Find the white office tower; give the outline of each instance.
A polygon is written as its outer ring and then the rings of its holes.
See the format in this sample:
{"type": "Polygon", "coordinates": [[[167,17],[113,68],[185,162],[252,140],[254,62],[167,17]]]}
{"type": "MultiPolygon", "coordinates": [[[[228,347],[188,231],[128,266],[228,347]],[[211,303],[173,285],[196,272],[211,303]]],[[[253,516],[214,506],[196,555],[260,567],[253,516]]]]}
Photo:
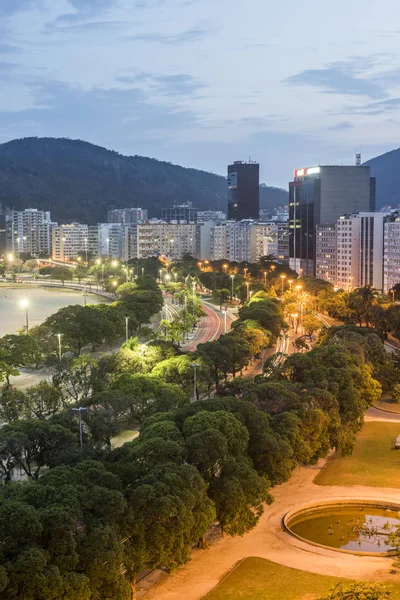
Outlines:
{"type": "Polygon", "coordinates": [[[187,254],[197,258],[199,255],[198,248],[199,232],[199,228],[196,223],[178,223],[152,220],[145,223],[125,227],[124,232],[124,241],[123,256],[125,261],[135,258],[147,258],[157,256],[164,256],[168,259],[173,260],[178,260],[187,254]]]}
{"type": "Polygon", "coordinates": [[[51,232],[52,228],[55,224],[51,222],[50,211],[41,211],[37,209],[26,209],[22,211],[8,211],[6,218],[6,238],[7,252],[12,253],[17,257],[23,253],[32,255],[34,257],[48,257],[51,253],[51,232]]]}
{"type": "Polygon", "coordinates": [[[72,223],[53,227],[52,233],[52,250],[51,254],[53,259],[58,261],[67,262],[75,259],[80,253],[84,253],[89,251],[88,238],[88,226],[83,224],[76,223],[72,223]]]}
{"type": "Polygon", "coordinates": [[[384,225],[384,263],[383,286],[384,293],[388,293],[392,289],[394,285],[400,283],[400,217],[396,215],[394,222],[386,222],[384,225]]]}
{"type": "Polygon", "coordinates": [[[137,208],[124,208],[120,209],[114,209],[108,211],[108,223],[119,223],[124,226],[140,223],[144,222],[148,220],[148,213],[147,209],[137,208]]]}
{"type": "Polygon", "coordinates": [[[348,290],[360,287],[369,286],[381,291],[383,287],[383,263],[384,241],[384,224],[391,217],[390,213],[360,212],[360,213],[340,216],[337,222],[337,287],[348,290]]]}

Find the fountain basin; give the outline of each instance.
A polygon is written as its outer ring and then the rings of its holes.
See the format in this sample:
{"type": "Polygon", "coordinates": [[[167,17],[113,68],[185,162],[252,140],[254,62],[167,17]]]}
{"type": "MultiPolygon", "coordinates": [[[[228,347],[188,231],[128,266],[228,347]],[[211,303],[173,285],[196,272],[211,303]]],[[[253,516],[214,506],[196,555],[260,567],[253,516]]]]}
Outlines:
{"type": "Polygon", "coordinates": [[[397,531],[400,526],[400,505],[392,502],[354,499],[343,499],[345,500],[324,501],[299,507],[288,512],[283,519],[284,528],[292,535],[302,541],[321,548],[360,555],[373,556],[383,556],[394,553],[394,549],[389,540],[390,534],[397,531]]]}

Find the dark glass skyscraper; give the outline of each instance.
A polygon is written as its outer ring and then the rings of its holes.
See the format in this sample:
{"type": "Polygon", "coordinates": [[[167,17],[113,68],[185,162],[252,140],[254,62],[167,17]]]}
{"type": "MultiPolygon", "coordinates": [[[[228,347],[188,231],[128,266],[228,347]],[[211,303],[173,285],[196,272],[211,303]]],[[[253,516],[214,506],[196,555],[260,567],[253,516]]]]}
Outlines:
{"type": "Polygon", "coordinates": [[[315,277],[316,225],[334,224],[341,215],[351,212],[375,211],[375,180],[370,177],[370,168],[358,166],[318,166],[294,170],[294,181],[289,183],[289,263],[292,268],[301,274],[315,277]]]}
{"type": "Polygon", "coordinates": [[[228,219],[232,220],[255,219],[259,219],[259,164],[254,162],[247,162],[237,161],[228,166],[228,219]]]}

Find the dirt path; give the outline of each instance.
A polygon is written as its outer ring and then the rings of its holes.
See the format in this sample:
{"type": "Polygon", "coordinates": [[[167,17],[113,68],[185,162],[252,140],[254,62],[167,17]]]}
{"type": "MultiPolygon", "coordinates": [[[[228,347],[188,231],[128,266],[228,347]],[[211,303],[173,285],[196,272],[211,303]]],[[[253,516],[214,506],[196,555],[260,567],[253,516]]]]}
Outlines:
{"type": "Polygon", "coordinates": [[[217,585],[220,580],[240,560],[246,557],[258,557],[268,559],[283,565],[315,573],[339,577],[383,581],[387,580],[400,583],[400,575],[389,574],[393,559],[386,557],[369,557],[343,554],[332,550],[319,549],[297,540],[282,530],[281,521],[285,513],[291,509],[306,502],[338,498],[381,499],[400,503],[400,489],[360,487],[321,487],[313,484],[314,478],[326,461],[320,461],[319,466],[296,469],[292,476],[291,480],[273,490],[275,501],[272,506],[266,508],[265,512],[256,528],[241,538],[226,537],[213,544],[208,550],[198,550],[194,551],[190,562],[165,579],[146,595],[146,600],[198,600],[217,585]]]}

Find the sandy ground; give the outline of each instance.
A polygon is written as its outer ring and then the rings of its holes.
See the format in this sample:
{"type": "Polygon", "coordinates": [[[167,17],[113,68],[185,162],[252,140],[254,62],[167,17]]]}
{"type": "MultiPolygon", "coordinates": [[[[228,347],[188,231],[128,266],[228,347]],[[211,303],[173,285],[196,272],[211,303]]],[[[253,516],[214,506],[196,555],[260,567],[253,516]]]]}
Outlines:
{"type": "Polygon", "coordinates": [[[393,559],[386,557],[369,557],[345,554],[332,550],[319,549],[298,540],[282,530],[282,518],[289,510],[309,501],[353,498],[362,499],[379,499],[400,503],[400,489],[382,488],[373,488],[360,486],[348,487],[321,487],[314,485],[313,480],[326,461],[320,461],[319,466],[296,469],[292,476],[291,480],[273,490],[275,501],[265,512],[256,528],[241,538],[225,537],[216,542],[207,550],[195,550],[189,563],[164,579],[146,594],[146,600],[199,600],[219,583],[223,576],[232,569],[237,562],[246,557],[258,557],[271,560],[283,565],[315,573],[339,577],[380,581],[400,582],[400,575],[389,574],[393,559]]]}

